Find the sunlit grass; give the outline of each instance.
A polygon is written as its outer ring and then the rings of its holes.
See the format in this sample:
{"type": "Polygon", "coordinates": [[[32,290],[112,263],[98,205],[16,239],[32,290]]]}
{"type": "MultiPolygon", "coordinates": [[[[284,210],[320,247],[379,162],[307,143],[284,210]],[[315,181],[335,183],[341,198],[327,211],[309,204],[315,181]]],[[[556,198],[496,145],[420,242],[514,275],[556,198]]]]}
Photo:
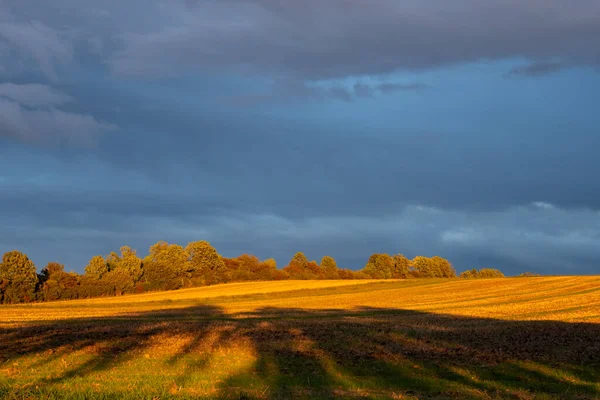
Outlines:
{"type": "Polygon", "coordinates": [[[389,398],[412,399],[432,398],[475,399],[507,398],[522,399],[599,399],[600,395],[600,277],[547,277],[526,279],[366,281],[301,281],[246,283],[112,298],[0,307],[0,398],[82,398],[258,398],[389,398]]]}

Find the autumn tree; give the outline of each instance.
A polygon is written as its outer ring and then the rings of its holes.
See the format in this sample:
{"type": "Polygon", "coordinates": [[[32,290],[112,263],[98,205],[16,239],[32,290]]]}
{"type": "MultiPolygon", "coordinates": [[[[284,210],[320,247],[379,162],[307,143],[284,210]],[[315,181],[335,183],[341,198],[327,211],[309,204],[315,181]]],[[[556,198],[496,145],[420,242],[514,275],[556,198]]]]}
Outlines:
{"type": "Polygon", "coordinates": [[[321,261],[320,266],[326,280],[327,279],[339,279],[339,270],[336,262],[334,258],[330,256],[324,256],[321,261]]]}
{"type": "Polygon", "coordinates": [[[410,260],[402,254],[397,254],[393,256],[394,268],[393,272],[392,277],[396,279],[405,279],[410,277],[410,260]]]}
{"type": "Polygon", "coordinates": [[[47,280],[50,276],[61,272],[64,272],[64,265],[57,262],[49,262],[46,267],[42,269],[39,278],[40,276],[40,283],[42,283],[47,280]]]}
{"type": "Polygon", "coordinates": [[[106,257],[106,261],[108,268],[109,271],[115,270],[117,268],[120,261],[120,257],[117,253],[113,251],[106,257]]]}
{"type": "Polygon", "coordinates": [[[452,265],[448,260],[438,256],[435,256],[430,259],[434,266],[435,270],[439,277],[447,278],[451,278],[456,277],[456,272],[452,265]]]}
{"type": "Polygon", "coordinates": [[[505,278],[504,274],[500,271],[496,269],[487,268],[483,268],[479,270],[472,268],[474,269],[464,271],[460,274],[460,278],[467,279],[474,279],[495,278],[505,278]]]}
{"type": "Polygon", "coordinates": [[[500,270],[491,268],[483,268],[479,270],[479,277],[482,278],[504,278],[505,276],[500,270]]]}
{"type": "MultiPolygon", "coordinates": [[[[5,290],[8,286],[8,280],[0,278],[0,304],[4,303],[3,302],[4,296],[4,292],[5,290]]],[[[0,266],[1,268],[1,264],[0,266]]]]}
{"type": "Polygon", "coordinates": [[[98,297],[101,296],[114,295],[114,287],[110,287],[104,278],[109,273],[109,265],[106,259],[102,256],[93,256],[85,268],[85,273],[80,278],[80,284],[78,289],[80,298],[98,297]]]}
{"type": "Polygon", "coordinates": [[[394,259],[390,255],[386,254],[376,254],[371,255],[367,263],[362,272],[370,276],[375,279],[389,279],[393,277],[395,268],[394,259]]]}
{"type": "Polygon", "coordinates": [[[269,259],[262,261],[256,256],[247,254],[243,254],[235,258],[223,258],[227,271],[226,281],[260,281],[273,280],[277,270],[276,267],[276,263],[274,259],[269,259]]]}
{"type": "Polygon", "coordinates": [[[35,292],[38,281],[38,277],[35,266],[31,260],[24,254],[16,250],[5,253],[0,264],[0,282],[2,294],[2,302],[6,304],[11,304],[34,301],[35,297],[35,292]]]}
{"type": "Polygon", "coordinates": [[[100,280],[104,288],[106,288],[107,292],[106,294],[113,296],[118,296],[129,293],[133,293],[135,290],[135,282],[130,275],[127,270],[118,268],[110,271],[100,280]]]}
{"type": "Polygon", "coordinates": [[[474,268],[470,270],[466,270],[461,273],[459,277],[465,279],[474,279],[478,277],[478,270],[475,268],[474,268]]]}
{"type": "Polygon", "coordinates": [[[185,248],[189,256],[189,262],[191,277],[195,285],[208,285],[220,283],[224,281],[226,271],[224,262],[221,256],[213,246],[207,241],[190,242],[185,248]]]}
{"type": "Polygon", "coordinates": [[[95,280],[101,280],[102,276],[108,273],[109,269],[107,261],[101,256],[94,256],[85,268],[85,275],[95,280]]]}
{"type": "Polygon", "coordinates": [[[121,255],[115,269],[118,270],[122,270],[126,272],[134,283],[138,281],[141,277],[143,272],[142,269],[142,260],[137,255],[136,250],[132,249],[128,246],[124,246],[120,248],[121,255]]]}
{"type": "Polygon", "coordinates": [[[306,271],[308,275],[308,279],[324,279],[325,277],[323,272],[320,266],[315,260],[312,260],[307,263],[306,270],[304,271],[306,271]]]}
{"type": "Polygon", "coordinates": [[[188,261],[189,255],[182,246],[175,244],[170,244],[164,241],[160,241],[150,247],[149,255],[143,259],[144,282],[147,288],[151,290],[171,290],[189,286],[190,282],[190,275],[188,271],[191,268],[188,261]]]}
{"type": "Polygon", "coordinates": [[[414,272],[416,276],[423,278],[432,278],[437,277],[442,273],[438,273],[434,264],[430,258],[422,256],[416,256],[411,262],[411,267],[414,272]]]}
{"type": "Polygon", "coordinates": [[[307,257],[301,252],[297,252],[292,258],[291,262],[294,262],[298,264],[301,268],[305,270],[307,268],[308,262],[309,262],[307,257]]]}
{"type": "Polygon", "coordinates": [[[283,270],[289,277],[291,279],[305,280],[314,279],[318,279],[319,270],[318,266],[315,262],[314,265],[310,264],[306,256],[301,252],[297,252],[292,258],[287,266],[283,270]]]}
{"type": "Polygon", "coordinates": [[[54,262],[50,262],[41,272],[39,299],[42,300],[49,301],[63,299],[75,299],[79,297],[79,292],[80,276],[72,271],[68,273],[64,271],[64,265],[54,262]]]}
{"type": "Polygon", "coordinates": [[[273,271],[277,270],[277,264],[275,259],[271,258],[267,259],[262,262],[264,263],[266,268],[267,268],[271,271],[273,271]]]}
{"type": "MultiPolygon", "coordinates": [[[[102,274],[98,283],[103,295],[121,295],[127,293],[133,293],[137,283],[141,277],[143,272],[142,267],[142,260],[137,256],[136,251],[127,246],[121,247],[121,255],[112,252],[106,257],[107,272],[102,274]]],[[[102,271],[102,267],[100,266],[101,260],[97,259],[97,264],[98,270],[102,271]]],[[[86,286],[90,284],[89,280],[85,279],[86,286]]],[[[90,267],[90,273],[95,269],[90,267]]]]}

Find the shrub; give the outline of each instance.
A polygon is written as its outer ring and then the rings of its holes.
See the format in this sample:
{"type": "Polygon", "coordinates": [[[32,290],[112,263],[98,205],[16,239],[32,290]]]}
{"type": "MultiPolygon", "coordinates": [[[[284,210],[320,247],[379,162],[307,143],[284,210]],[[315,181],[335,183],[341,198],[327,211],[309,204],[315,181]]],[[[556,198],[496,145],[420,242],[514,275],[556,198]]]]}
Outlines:
{"type": "Polygon", "coordinates": [[[538,273],[530,272],[524,272],[517,276],[520,277],[537,277],[542,276],[538,273]]]}
{"type": "Polygon", "coordinates": [[[464,271],[460,274],[460,278],[467,279],[476,279],[497,278],[503,278],[506,276],[502,272],[496,269],[487,268],[483,268],[479,270],[473,269],[464,271]]]}

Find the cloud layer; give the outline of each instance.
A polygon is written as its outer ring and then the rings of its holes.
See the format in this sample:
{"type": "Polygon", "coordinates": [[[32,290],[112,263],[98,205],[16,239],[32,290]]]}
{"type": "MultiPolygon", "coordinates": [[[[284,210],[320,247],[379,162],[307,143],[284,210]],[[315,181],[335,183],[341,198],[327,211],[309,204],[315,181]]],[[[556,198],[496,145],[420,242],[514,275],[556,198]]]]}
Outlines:
{"type": "Polygon", "coordinates": [[[30,253],[39,264],[55,258],[80,271],[89,257],[128,243],[142,251],[159,239],[181,242],[208,238],[230,257],[245,251],[286,262],[293,251],[304,250],[312,259],[331,253],[345,267],[360,268],[371,252],[381,251],[448,256],[458,268],[497,267],[512,273],[527,269],[556,273],[596,272],[600,199],[598,135],[600,4],[594,0],[569,3],[559,0],[358,1],[338,0],[319,2],[160,0],[103,1],[77,0],[7,0],[0,3],[0,220],[0,253],[16,246],[30,253]]]}
{"type": "Polygon", "coordinates": [[[114,125],[99,122],[93,116],[61,111],[58,107],[70,102],[72,98],[45,85],[37,84],[18,85],[10,83],[2,83],[0,87],[0,137],[13,138],[26,143],[54,145],[58,144],[91,146],[101,133],[114,129],[114,125]]]}

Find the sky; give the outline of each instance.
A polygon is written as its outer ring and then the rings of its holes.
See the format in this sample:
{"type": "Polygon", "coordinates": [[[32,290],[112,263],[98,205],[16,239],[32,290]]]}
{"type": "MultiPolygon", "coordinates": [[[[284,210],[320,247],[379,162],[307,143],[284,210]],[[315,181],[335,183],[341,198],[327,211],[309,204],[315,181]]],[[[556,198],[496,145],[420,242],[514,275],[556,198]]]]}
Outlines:
{"type": "Polygon", "coordinates": [[[531,271],[547,274],[599,274],[600,265],[600,0],[517,0],[327,0],[284,1],[280,0],[54,0],[0,0],[0,253],[15,249],[26,252],[40,269],[49,261],[63,262],[69,270],[82,272],[90,258],[129,245],[143,255],[159,240],[182,244],[207,239],[227,258],[250,252],[262,258],[274,257],[282,268],[297,250],[313,259],[332,255],[342,268],[361,269],[372,252],[448,257],[458,271],[473,268],[498,268],[509,274],[531,271]]]}

